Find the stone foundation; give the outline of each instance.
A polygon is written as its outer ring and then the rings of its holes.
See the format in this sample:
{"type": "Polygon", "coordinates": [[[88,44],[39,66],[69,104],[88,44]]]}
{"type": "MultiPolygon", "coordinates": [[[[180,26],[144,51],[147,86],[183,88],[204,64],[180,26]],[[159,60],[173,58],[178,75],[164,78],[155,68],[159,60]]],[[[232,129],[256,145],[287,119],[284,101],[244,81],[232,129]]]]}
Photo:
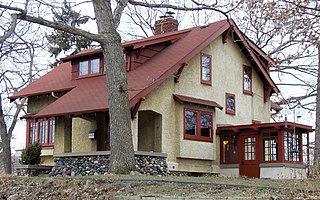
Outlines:
{"type": "Polygon", "coordinates": [[[49,174],[52,170],[52,166],[33,165],[32,165],[17,165],[19,166],[15,166],[15,168],[17,176],[34,176],[45,175],[49,174]]]}
{"type": "MultiPolygon", "coordinates": [[[[109,160],[110,152],[94,152],[92,153],[70,153],[60,154],[54,155],[54,161],[55,165],[52,169],[48,176],[80,176],[103,175],[107,175],[109,168],[109,160]]],[[[166,175],[169,173],[166,161],[166,155],[159,153],[139,152],[135,152],[136,166],[138,171],[143,174],[152,175],[166,175]]]]}

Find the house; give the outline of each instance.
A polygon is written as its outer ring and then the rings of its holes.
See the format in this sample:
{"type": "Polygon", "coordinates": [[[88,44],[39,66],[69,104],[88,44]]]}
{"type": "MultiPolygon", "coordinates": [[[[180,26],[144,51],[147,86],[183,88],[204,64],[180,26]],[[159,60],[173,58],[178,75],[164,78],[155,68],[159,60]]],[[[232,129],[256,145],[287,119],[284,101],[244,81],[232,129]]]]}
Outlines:
{"type": "MultiPolygon", "coordinates": [[[[194,173],[212,173],[227,176],[239,176],[273,178],[296,178],[305,177],[305,168],[302,155],[303,143],[302,137],[312,131],[310,126],[288,122],[270,123],[270,109],[280,110],[280,108],[270,102],[270,95],[280,92],[269,74],[269,67],[275,62],[241,32],[232,20],[224,20],[212,23],[206,26],[196,27],[177,31],[178,23],[172,16],[164,16],[155,23],[156,36],[122,43],[123,49],[125,55],[132,123],[132,136],[139,170],[148,174],[162,173],[167,170],[177,173],[189,172],[194,173]]],[[[55,165],[53,175],[84,175],[101,174],[107,171],[110,146],[109,136],[108,95],[106,91],[106,81],[101,50],[89,49],[74,55],[63,58],[59,66],[10,97],[11,100],[28,96],[28,114],[23,117],[27,122],[27,144],[39,141],[42,147],[42,164],[55,165]]]]}

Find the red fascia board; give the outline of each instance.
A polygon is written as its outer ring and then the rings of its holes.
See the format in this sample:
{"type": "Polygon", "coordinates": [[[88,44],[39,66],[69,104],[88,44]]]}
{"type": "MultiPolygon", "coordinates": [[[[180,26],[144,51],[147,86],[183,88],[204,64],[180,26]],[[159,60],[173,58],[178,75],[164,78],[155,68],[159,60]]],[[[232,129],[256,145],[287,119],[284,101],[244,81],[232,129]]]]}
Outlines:
{"type": "Polygon", "coordinates": [[[75,58],[86,56],[99,53],[102,53],[102,49],[90,49],[86,50],[83,50],[86,52],[81,53],[81,51],[78,53],[74,55],[69,56],[59,59],[64,62],[65,62],[75,58]]]}
{"type": "Polygon", "coordinates": [[[262,65],[259,60],[253,52],[246,39],[242,34],[240,30],[238,28],[236,24],[235,24],[232,19],[231,22],[233,26],[236,33],[240,39],[243,43],[245,47],[253,59],[255,63],[256,63],[263,75],[266,79],[267,81],[273,89],[275,93],[280,93],[280,91],[269,75],[266,71],[262,65]]]}
{"type": "Polygon", "coordinates": [[[217,107],[218,108],[221,110],[223,109],[223,107],[214,101],[207,100],[196,98],[185,96],[181,95],[173,94],[174,99],[179,102],[185,103],[188,102],[186,103],[191,103],[201,105],[207,106],[215,108],[217,107]]]}
{"type": "Polygon", "coordinates": [[[281,106],[276,103],[271,101],[271,108],[276,111],[281,111],[283,108],[281,106]]]}
{"type": "Polygon", "coordinates": [[[68,115],[74,116],[72,115],[79,115],[87,113],[102,112],[106,112],[110,109],[107,108],[105,109],[96,109],[88,110],[73,112],[60,113],[48,114],[39,114],[39,115],[37,114],[32,117],[36,119],[42,118],[51,117],[56,117],[68,115]]]}
{"type": "Polygon", "coordinates": [[[260,48],[255,44],[254,44],[252,40],[245,36],[248,42],[248,43],[250,46],[251,47],[256,51],[265,59],[270,63],[275,66],[276,65],[275,61],[271,58],[260,48]]]}
{"type": "Polygon", "coordinates": [[[274,123],[269,123],[253,124],[241,125],[218,127],[217,130],[220,133],[226,131],[243,130],[252,129],[256,130],[266,128],[284,128],[286,124],[289,127],[287,128],[291,128],[295,127],[297,129],[302,129],[302,130],[307,132],[308,133],[313,131],[312,127],[307,125],[300,124],[291,122],[276,122],[274,123]]]}
{"type": "Polygon", "coordinates": [[[195,28],[190,28],[188,29],[187,29],[171,32],[166,33],[153,36],[146,38],[135,40],[124,42],[122,43],[122,47],[134,47],[135,49],[138,48],[154,44],[162,42],[167,41],[174,39],[183,37],[184,34],[193,30],[195,28]]]}
{"type": "Polygon", "coordinates": [[[76,87],[74,86],[70,87],[67,87],[62,89],[52,90],[43,91],[35,93],[24,95],[25,94],[19,95],[13,95],[7,98],[10,99],[11,102],[17,99],[18,98],[20,98],[28,96],[36,96],[40,95],[51,94],[53,92],[60,92],[69,91],[73,89],[74,88],[76,87]]]}

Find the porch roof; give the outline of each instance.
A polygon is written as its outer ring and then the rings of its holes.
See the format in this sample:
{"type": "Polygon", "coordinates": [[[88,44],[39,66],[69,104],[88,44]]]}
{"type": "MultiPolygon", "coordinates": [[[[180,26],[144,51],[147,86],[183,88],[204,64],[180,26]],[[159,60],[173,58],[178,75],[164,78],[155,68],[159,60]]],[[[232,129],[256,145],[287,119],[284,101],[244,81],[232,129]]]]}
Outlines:
{"type": "Polygon", "coordinates": [[[290,122],[276,122],[274,123],[266,123],[256,124],[238,125],[234,125],[218,127],[217,130],[217,134],[220,134],[224,132],[234,132],[238,133],[245,130],[250,130],[259,131],[269,129],[294,129],[307,133],[314,131],[314,129],[310,126],[296,123],[290,122]],[[285,127],[286,125],[287,127],[287,128],[285,127]]]}
{"type": "Polygon", "coordinates": [[[220,109],[221,111],[223,108],[223,107],[214,101],[212,101],[196,98],[185,96],[174,94],[173,95],[174,99],[179,102],[182,103],[190,103],[200,105],[208,106],[213,108],[217,108],[216,107],[220,109]]]}

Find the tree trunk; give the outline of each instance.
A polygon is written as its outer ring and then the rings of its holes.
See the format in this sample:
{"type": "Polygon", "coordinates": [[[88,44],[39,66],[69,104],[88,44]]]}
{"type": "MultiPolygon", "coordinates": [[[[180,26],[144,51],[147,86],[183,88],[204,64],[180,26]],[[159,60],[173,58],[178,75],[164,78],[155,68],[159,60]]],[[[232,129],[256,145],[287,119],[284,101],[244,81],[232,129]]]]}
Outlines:
{"type": "Polygon", "coordinates": [[[5,123],[3,110],[2,107],[2,98],[0,93],[0,134],[2,142],[3,150],[3,154],[4,170],[5,174],[11,174],[12,172],[11,153],[11,139],[9,135],[7,133],[7,127],[5,123]]]}
{"type": "Polygon", "coordinates": [[[318,49],[318,69],[317,86],[316,105],[316,115],[315,134],[315,143],[314,156],[313,171],[313,175],[319,175],[319,171],[320,151],[320,43],[319,41],[317,45],[318,49]]]}
{"type": "Polygon", "coordinates": [[[110,125],[110,145],[111,151],[109,172],[125,174],[131,171],[136,170],[132,137],[130,112],[128,94],[128,87],[126,75],[126,70],[122,47],[121,44],[121,39],[119,34],[116,30],[116,25],[113,19],[110,1],[100,0],[94,0],[93,3],[99,35],[102,35],[104,38],[101,44],[104,56],[104,67],[106,71],[106,76],[108,84],[110,125]]]}

